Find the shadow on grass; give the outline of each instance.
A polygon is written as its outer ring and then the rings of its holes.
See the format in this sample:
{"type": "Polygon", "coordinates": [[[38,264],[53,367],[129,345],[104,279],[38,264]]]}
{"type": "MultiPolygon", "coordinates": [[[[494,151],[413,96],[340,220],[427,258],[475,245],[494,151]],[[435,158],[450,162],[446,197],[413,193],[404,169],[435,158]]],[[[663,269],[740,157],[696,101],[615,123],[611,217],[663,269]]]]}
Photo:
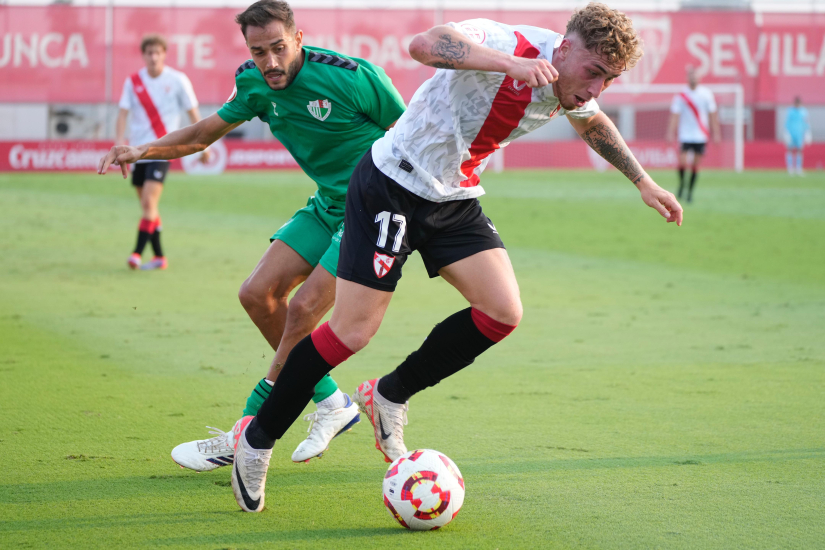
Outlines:
{"type": "Polygon", "coordinates": [[[334,529],[300,529],[238,533],[227,535],[206,535],[175,537],[156,539],[147,542],[156,547],[169,546],[182,546],[203,548],[212,547],[237,547],[241,545],[293,542],[319,542],[326,541],[325,545],[333,546],[328,541],[351,539],[379,537],[393,537],[393,539],[384,538],[384,542],[391,542],[399,537],[410,536],[412,532],[396,526],[394,527],[361,527],[334,529]]]}
{"type": "MultiPolygon", "coordinates": [[[[0,504],[25,504],[88,500],[109,500],[150,496],[177,495],[185,493],[191,496],[226,492],[230,473],[229,468],[211,473],[199,473],[188,471],[163,469],[161,473],[145,476],[116,477],[100,479],[80,479],[47,483],[9,484],[0,485],[0,504]]],[[[270,469],[267,487],[271,491],[297,486],[334,484],[338,486],[349,484],[379,483],[385,471],[381,466],[377,468],[337,468],[326,470],[286,471],[287,469],[270,469]]]]}

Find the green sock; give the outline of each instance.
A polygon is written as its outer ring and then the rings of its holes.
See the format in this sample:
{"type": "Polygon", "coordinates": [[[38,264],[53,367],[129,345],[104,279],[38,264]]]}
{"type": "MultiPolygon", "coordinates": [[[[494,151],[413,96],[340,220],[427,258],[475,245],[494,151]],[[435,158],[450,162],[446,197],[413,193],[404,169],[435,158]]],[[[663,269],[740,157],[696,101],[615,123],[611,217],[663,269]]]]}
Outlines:
{"type": "MultiPolygon", "coordinates": [[[[262,405],[271,392],[272,388],[266,381],[266,379],[261,379],[251,393],[246,403],[242,416],[255,416],[262,405]]],[[[317,403],[329,397],[338,390],[338,386],[328,373],[315,387],[315,393],[312,400],[317,403]]]]}
{"type": "Polygon", "coordinates": [[[266,381],[266,379],[261,379],[255,387],[247,400],[242,416],[255,416],[262,405],[271,392],[272,388],[266,381]]]}
{"type": "Polygon", "coordinates": [[[329,397],[338,390],[338,386],[328,373],[319,382],[314,389],[315,392],[313,398],[312,397],[313,402],[317,403],[329,397]]]}

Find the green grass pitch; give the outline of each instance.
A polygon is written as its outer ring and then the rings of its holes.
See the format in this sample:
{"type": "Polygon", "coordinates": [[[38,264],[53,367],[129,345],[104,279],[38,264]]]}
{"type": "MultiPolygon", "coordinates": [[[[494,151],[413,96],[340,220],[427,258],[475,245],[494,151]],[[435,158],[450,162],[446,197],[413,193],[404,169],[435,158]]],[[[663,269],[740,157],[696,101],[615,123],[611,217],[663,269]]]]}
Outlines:
{"type": "MultiPolygon", "coordinates": [[[[526,315],[517,331],[461,373],[412,399],[407,446],[436,448],[456,460],[467,481],[465,508],[447,529],[413,534],[399,527],[385,510],[380,497],[384,466],[366,421],[335,441],[323,459],[295,466],[289,458],[308,426],[300,419],[274,450],[263,514],[240,513],[231,493],[228,468],[200,474],[178,468],[168,454],[177,443],[207,437],[206,425],[229,429],[273,355],[237,301],[236,291],[266,248],[269,236],[311,195],[313,184],[299,173],[244,173],[198,178],[171,173],[161,205],[169,269],[164,272],[130,272],[126,267],[140,213],[131,186],[115,175],[0,175],[0,547],[5,548],[789,548],[825,548],[825,175],[791,178],[779,172],[702,173],[682,228],[667,224],[640,201],[633,186],[614,172],[515,172],[485,175],[484,207],[508,246],[521,286],[526,315]]],[[[443,280],[428,280],[417,256],[411,259],[381,330],[368,348],[332,372],[347,393],[363,380],[386,373],[419,344],[435,323],[465,304],[443,280]]],[[[673,172],[653,174],[672,188],[673,172]]]]}

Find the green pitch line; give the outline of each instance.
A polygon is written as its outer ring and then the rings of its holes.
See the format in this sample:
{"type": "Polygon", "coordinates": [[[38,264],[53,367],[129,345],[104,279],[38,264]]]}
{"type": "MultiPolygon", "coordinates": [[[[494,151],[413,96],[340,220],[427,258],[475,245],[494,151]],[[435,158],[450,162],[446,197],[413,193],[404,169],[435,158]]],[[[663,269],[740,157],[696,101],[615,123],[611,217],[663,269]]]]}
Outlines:
{"type": "MultiPolygon", "coordinates": [[[[114,175],[0,175],[0,451],[0,548],[720,548],[825,548],[825,275],[825,175],[790,178],[779,172],[702,172],[682,229],[666,224],[640,202],[633,187],[616,174],[584,172],[513,172],[485,176],[483,205],[507,244],[520,284],[526,315],[514,334],[460,374],[413,398],[406,435],[408,446],[437,448],[455,460],[466,478],[467,499],[454,523],[434,533],[406,533],[385,511],[380,496],[384,465],[366,422],[334,441],[322,460],[295,466],[288,458],[307,430],[300,420],[276,446],[268,479],[267,509],[259,515],[241,514],[231,494],[228,468],[200,474],[179,469],[168,456],[175,444],[208,436],[205,424],[229,430],[273,354],[239,305],[236,291],[266,248],[269,236],[312,194],[312,184],[298,173],[231,174],[210,179],[171,174],[161,204],[168,271],[134,273],[126,268],[140,214],[132,188],[114,175]]],[[[464,305],[444,280],[429,281],[417,257],[409,261],[384,325],[369,347],[335,370],[336,380],[350,393],[361,381],[386,373],[421,343],[432,325],[464,305]]],[[[672,189],[675,175],[664,171],[654,176],[672,189]]]]}

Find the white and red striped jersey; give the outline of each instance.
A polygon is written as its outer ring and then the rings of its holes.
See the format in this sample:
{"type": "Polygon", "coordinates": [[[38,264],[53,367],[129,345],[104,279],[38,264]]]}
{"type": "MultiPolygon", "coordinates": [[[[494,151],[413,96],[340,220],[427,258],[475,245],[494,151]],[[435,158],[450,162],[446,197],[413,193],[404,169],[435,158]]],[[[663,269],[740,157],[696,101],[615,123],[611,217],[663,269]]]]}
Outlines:
{"type": "Polygon", "coordinates": [[[709,122],[709,114],[718,111],[714,95],[710,89],[704,86],[698,85],[695,89],[685,86],[682,91],[674,96],[671,106],[671,113],[679,114],[678,137],[680,143],[706,143],[710,137],[709,122]]]}
{"type": "MultiPolygon", "coordinates": [[[[581,107],[569,112],[562,108],[550,85],[540,88],[530,88],[502,73],[440,69],[415,92],[408,108],[392,129],[372,146],[372,153],[375,164],[383,173],[411,192],[425,199],[436,202],[474,198],[485,194],[480,184],[480,177],[492,153],[509,142],[542,126],[554,118],[564,114],[577,118],[589,118],[600,110],[594,99],[581,107]]],[[[477,44],[520,57],[546,59],[552,63],[553,50],[564,38],[559,34],[545,29],[528,26],[511,26],[484,19],[475,19],[449,25],[465,35],[477,44]]]]}
{"type": "Polygon", "coordinates": [[[126,78],[119,107],[130,111],[129,134],[128,140],[131,145],[139,145],[153,141],[181,127],[181,111],[188,111],[199,106],[191,83],[186,74],[166,66],[156,78],[152,78],[145,67],[138,71],[139,83],[137,87],[133,81],[134,75],[126,78]],[[148,107],[144,104],[148,99],[151,103],[148,107]]]}

